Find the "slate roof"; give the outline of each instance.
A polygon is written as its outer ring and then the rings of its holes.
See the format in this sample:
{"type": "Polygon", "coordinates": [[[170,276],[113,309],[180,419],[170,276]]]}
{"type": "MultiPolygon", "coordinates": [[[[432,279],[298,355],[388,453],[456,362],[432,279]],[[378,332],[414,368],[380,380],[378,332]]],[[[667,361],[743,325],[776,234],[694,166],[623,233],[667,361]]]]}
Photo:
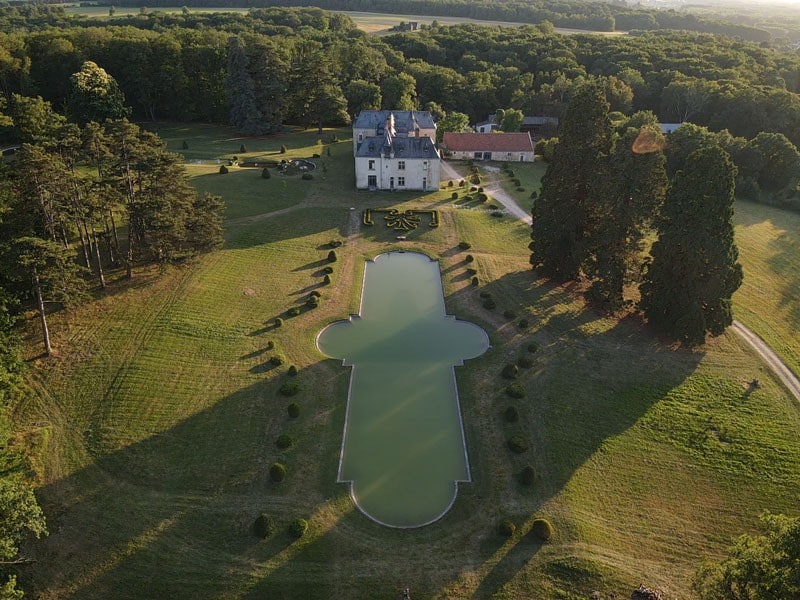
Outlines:
{"type": "Polygon", "coordinates": [[[439,155],[435,143],[428,137],[415,138],[395,137],[388,135],[364,138],[356,153],[356,157],[362,157],[375,158],[380,157],[388,146],[393,150],[395,159],[438,159],[439,155]]]}
{"type": "Polygon", "coordinates": [[[502,152],[534,152],[533,144],[529,133],[493,133],[489,134],[444,132],[443,144],[449,151],[479,151],[502,152]]]}
{"type": "Polygon", "coordinates": [[[390,114],[394,115],[396,133],[406,134],[410,131],[412,135],[415,128],[413,125],[415,119],[420,129],[432,129],[436,127],[431,113],[428,111],[368,110],[361,110],[353,125],[353,129],[375,129],[376,131],[384,129],[386,121],[390,114]]]}

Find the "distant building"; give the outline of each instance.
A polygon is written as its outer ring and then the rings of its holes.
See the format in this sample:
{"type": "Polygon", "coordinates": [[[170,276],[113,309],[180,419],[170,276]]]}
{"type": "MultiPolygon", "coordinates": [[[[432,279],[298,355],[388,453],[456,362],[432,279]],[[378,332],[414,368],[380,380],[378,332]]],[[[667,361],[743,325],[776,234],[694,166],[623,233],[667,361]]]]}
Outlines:
{"type": "Polygon", "coordinates": [[[354,152],[357,189],[386,190],[411,190],[434,191],[439,189],[441,158],[435,142],[436,128],[429,111],[361,111],[354,125],[354,152]],[[380,117],[384,119],[382,123],[377,122],[380,117]]]}
{"type": "Polygon", "coordinates": [[[485,121],[475,125],[475,129],[477,133],[490,133],[500,128],[498,124],[492,121],[485,121]]]}
{"type": "Polygon", "coordinates": [[[550,137],[556,135],[558,127],[559,121],[558,117],[546,116],[525,116],[520,127],[520,131],[529,133],[533,138],[550,137]]]}
{"type": "Polygon", "coordinates": [[[445,132],[442,146],[452,158],[459,159],[491,160],[509,162],[532,162],[534,158],[534,146],[529,133],[495,133],[488,135],[477,133],[463,133],[445,132]]]}
{"type": "Polygon", "coordinates": [[[667,134],[671,133],[684,123],[658,123],[662,133],[667,134]]]}

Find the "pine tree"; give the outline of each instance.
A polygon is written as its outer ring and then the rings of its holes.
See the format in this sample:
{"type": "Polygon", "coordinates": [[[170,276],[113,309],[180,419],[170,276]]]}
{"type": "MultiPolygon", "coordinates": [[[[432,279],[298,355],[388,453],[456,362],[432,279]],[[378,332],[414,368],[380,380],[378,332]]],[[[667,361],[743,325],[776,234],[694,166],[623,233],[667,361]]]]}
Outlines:
{"type": "Polygon", "coordinates": [[[677,172],[668,190],[658,228],[659,236],[651,251],[652,260],[641,288],[641,309],[655,328],[677,339],[693,344],[703,343],[706,333],[719,336],[732,322],[731,296],[741,284],[743,278],[732,226],[735,169],[728,155],[718,146],[707,146],[693,152],[688,157],[682,170],[677,172]]]}
{"type": "Polygon", "coordinates": [[[287,53],[282,47],[267,39],[262,39],[248,46],[248,70],[253,82],[255,103],[263,118],[264,133],[276,133],[281,132],[286,112],[286,99],[288,60],[287,53]]]}
{"type": "Polygon", "coordinates": [[[577,278],[588,251],[587,236],[591,228],[592,205],[596,197],[596,186],[602,174],[601,161],[611,148],[611,129],[608,114],[609,106],[602,89],[597,84],[586,84],[580,88],[567,108],[559,133],[559,141],[542,182],[542,188],[533,210],[531,264],[543,275],[562,282],[577,278]]]}
{"type": "Polygon", "coordinates": [[[661,150],[664,144],[663,136],[657,126],[650,125],[640,128],[626,128],[616,143],[614,149],[605,162],[606,173],[599,177],[600,191],[596,199],[596,216],[591,234],[592,245],[590,259],[584,266],[585,274],[594,281],[586,294],[607,310],[614,311],[624,307],[623,286],[640,273],[642,266],[642,243],[666,192],[665,158],[661,150]]]}
{"type": "Polygon", "coordinates": [[[241,133],[245,135],[260,135],[268,131],[264,119],[256,104],[254,83],[248,69],[248,60],[244,45],[238,36],[232,36],[228,42],[228,70],[226,84],[226,91],[230,108],[230,123],[241,133]]]}

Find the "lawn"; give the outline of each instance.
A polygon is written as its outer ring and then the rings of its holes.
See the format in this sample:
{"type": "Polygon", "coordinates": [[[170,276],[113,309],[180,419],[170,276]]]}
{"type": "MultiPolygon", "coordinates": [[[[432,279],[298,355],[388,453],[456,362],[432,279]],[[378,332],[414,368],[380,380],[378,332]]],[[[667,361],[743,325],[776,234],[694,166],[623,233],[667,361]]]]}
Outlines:
{"type": "MultiPolygon", "coordinates": [[[[720,555],[733,535],[754,529],[761,510],[794,511],[800,490],[800,410],[732,333],[692,353],[655,340],[635,318],[619,321],[597,315],[567,288],[551,287],[528,269],[527,228],[509,218],[453,206],[447,190],[429,195],[354,192],[348,141],[340,135],[325,178],[286,181],[289,192],[257,209],[262,188],[282,181],[200,172],[194,181],[222,190],[229,212],[225,248],[162,273],[143,268],[84,308],[51,316],[57,358],[32,360],[29,379],[35,395],[14,412],[21,438],[31,447],[51,536],[31,546],[23,580],[36,598],[332,598],[391,598],[408,586],[414,598],[585,598],[593,590],[627,596],[641,581],[664,590],[669,598],[690,597],[690,579],[703,557],[720,555]],[[483,325],[493,345],[485,355],[456,370],[473,481],[460,487],[457,503],[441,521],[420,530],[395,530],[378,526],[354,508],[346,486],[335,484],[349,375],[337,361],[325,360],[315,348],[314,337],[327,324],[357,311],[365,259],[396,247],[420,250],[440,260],[448,313],[483,325]],[[362,208],[438,209],[442,225],[412,232],[404,242],[382,224],[361,225],[362,208]],[[528,356],[517,380],[527,392],[521,401],[505,396],[502,367],[528,356]],[[557,528],[554,540],[544,545],[527,535],[535,516],[547,516],[557,528]],[[265,510],[275,518],[279,532],[264,541],[251,534],[253,519],[265,510]],[[329,286],[322,282],[330,240],[343,240],[329,286]],[[320,307],[290,318],[285,311],[302,305],[313,290],[321,292],[320,307]],[[300,392],[290,399],[278,393],[294,364],[300,392]],[[309,533],[296,540],[286,530],[297,516],[309,520],[309,533]],[[531,444],[525,454],[511,454],[505,441],[517,433],[531,444]],[[270,481],[268,469],[275,460],[286,464],[288,476],[281,484],[270,481]],[[533,486],[521,486],[517,476],[526,464],[537,472],[533,486]],[[495,528],[505,518],[518,525],[511,539],[499,536],[495,528]],[[510,404],[518,409],[520,420],[507,423],[502,414],[510,404]],[[286,433],[294,443],[282,451],[273,442],[286,433]],[[496,309],[483,309],[481,292],[497,300],[496,309]],[[298,419],[286,415],[289,401],[301,407],[298,419]],[[472,287],[468,268],[476,268],[481,286],[472,287]],[[757,375],[764,387],[753,391],[746,384],[757,375]],[[234,189],[221,184],[239,177],[234,189]]],[[[209,150],[201,159],[225,155],[206,128],[172,137],[209,150]]],[[[287,146],[305,154],[313,134],[284,137],[287,146]]],[[[274,140],[245,142],[255,152],[274,152],[274,140]]],[[[762,207],[752,206],[754,226],[766,221],[762,207]]],[[[29,356],[37,354],[32,319],[29,356]]]]}

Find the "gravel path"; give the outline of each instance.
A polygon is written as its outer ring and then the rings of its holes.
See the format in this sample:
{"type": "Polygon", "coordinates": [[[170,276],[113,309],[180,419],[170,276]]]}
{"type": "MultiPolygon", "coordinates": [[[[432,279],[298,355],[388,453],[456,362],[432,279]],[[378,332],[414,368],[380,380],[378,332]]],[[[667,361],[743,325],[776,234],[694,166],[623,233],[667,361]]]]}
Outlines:
{"type": "MultiPolygon", "coordinates": [[[[730,328],[757,353],[771,370],[781,381],[798,402],[800,402],[800,380],[772,349],[755,333],[738,321],[734,321],[730,328]]],[[[508,212],[529,225],[532,217],[516,203],[500,186],[497,175],[500,171],[495,167],[482,167],[487,174],[489,181],[483,186],[486,193],[505,207],[508,212]]],[[[464,179],[454,168],[442,160],[442,172],[443,178],[458,180],[464,179]]]]}

